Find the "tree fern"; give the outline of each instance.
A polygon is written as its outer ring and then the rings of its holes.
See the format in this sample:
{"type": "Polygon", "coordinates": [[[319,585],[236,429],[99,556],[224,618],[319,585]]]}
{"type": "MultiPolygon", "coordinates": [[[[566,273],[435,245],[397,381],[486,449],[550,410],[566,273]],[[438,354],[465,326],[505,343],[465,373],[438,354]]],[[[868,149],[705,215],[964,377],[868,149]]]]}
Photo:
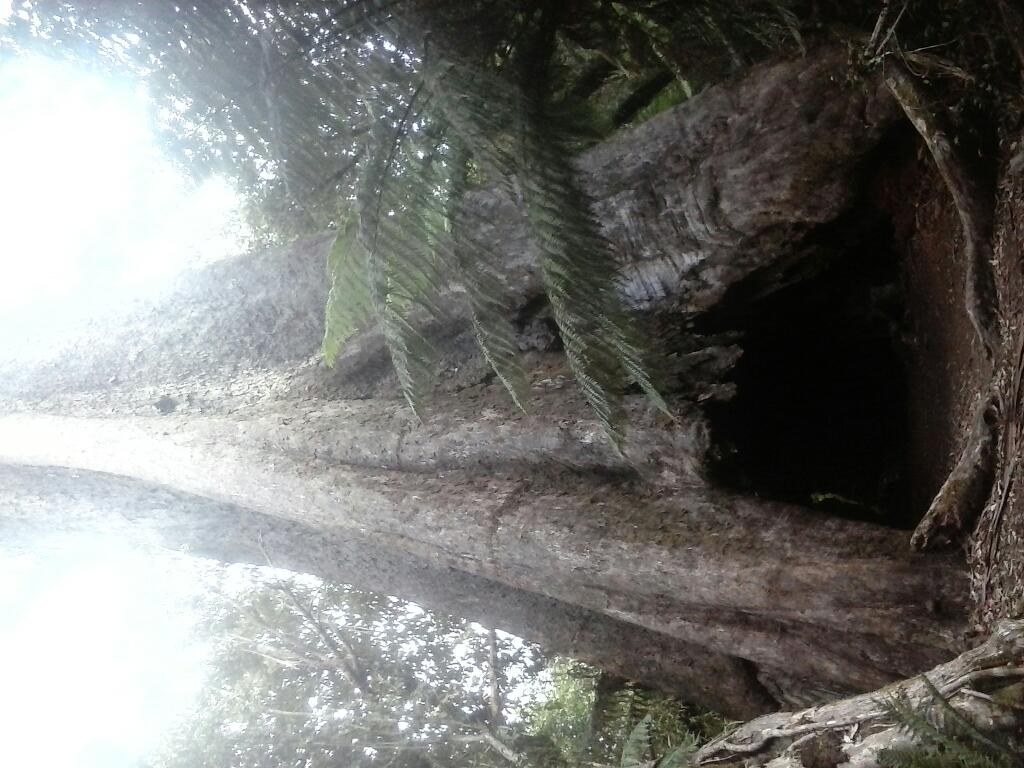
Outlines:
{"type": "MultiPolygon", "coordinates": [[[[541,253],[540,267],[571,368],[584,394],[615,446],[622,445],[621,392],[634,381],[667,413],[667,407],[654,388],[637,341],[632,336],[614,290],[617,267],[614,251],[603,237],[566,155],[571,148],[556,126],[543,123],[529,110],[526,99],[511,83],[450,60],[422,63],[422,76],[398,123],[390,148],[369,150],[356,203],[374,308],[407,400],[417,410],[430,381],[427,340],[411,320],[414,308],[439,317],[438,297],[449,279],[462,285],[475,335],[489,363],[520,407],[525,407],[525,382],[514,334],[504,313],[502,285],[488,255],[460,232],[454,209],[465,187],[466,165],[472,161],[488,179],[511,194],[520,191],[528,222],[541,253]],[[410,122],[411,105],[419,95],[427,106],[410,122]],[[422,146],[423,136],[440,136],[430,148],[422,146]]],[[[325,353],[339,345],[327,330],[325,353]]],[[[335,281],[345,278],[336,270],[335,281]]]]}
{"type": "Polygon", "coordinates": [[[571,143],[558,122],[549,119],[542,103],[528,103],[522,111],[519,135],[523,199],[528,219],[541,252],[541,265],[546,291],[564,343],[568,362],[583,393],[616,446],[622,444],[620,393],[630,382],[637,383],[657,407],[668,413],[667,407],[653,385],[638,342],[631,329],[615,289],[617,262],[615,252],[603,235],[592,210],[592,204],[580,186],[571,158],[571,143]]]}
{"type": "Polygon", "coordinates": [[[365,267],[366,257],[357,234],[358,223],[354,217],[348,217],[342,222],[328,257],[328,271],[330,286],[326,307],[323,352],[326,363],[333,366],[346,342],[356,333],[366,327],[372,315],[373,308],[369,299],[370,293],[365,267]]]}
{"type": "Polygon", "coordinates": [[[414,412],[419,413],[421,396],[431,381],[433,348],[412,315],[416,309],[434,318],[442,318],[444,313],[440,305],[440,279],[432,247],[429,202],[420,196],[422,181],[414,169],[404,169],[401,165],[415,161],[404,153],[406,124],[415,100],[415,93],[396,129],[387,151],[370,154],[362,175],[356,201],[361,250],[366,256],[365,268],[373,309],[388,348],[403,393],[414,412]]]}
{"type": "Polygon", "coordinates": [[[648,713],[635,725],[624,743],[619,768],[682,768],[691,764],[693,757],[696,753],[698,744],[691,734],[686,734],[688,738],[659,758],[653,757],[652,732],[654,725],[652,714],[648,713]]]}
{"type": "Polygon", "coordinates": [[[680,745],[674,748],[658,761],[657,768],[686,768],[694,763],[694,758],[699,746],[696,741],[691,741],[680,745]]]}
{"type": "MultiPolygon", "coordinates": [[[[515,331],[506,313],[507,309],[502,300],[505,289],[489,254],[483,254],[466,238],[464,229],[449,227],[453,234],[450,256],[455,271],[459,274],[465,290],[474,333],[488,362],[507,390],[518,408],[525,411],[528,385],[520,360],[520,354],[515,331]]],[[[453,184],[449,212],[449,221],[453,220],[466,189],[467,155],[457,150],[455,163],[458,170],[453,184]]]]}
{"type": "Polygon", "coordinates": [[[621,680],[617,686],[612,678],[606,685],[596,687],[589,731],[592,756],[599,761],[624,764],[627,759],[632,763],[640,757],[638,764],[652,768],[681,768],[690,764],[700,744],[722,732],[724,722],[713,713],[696,710],[674,698],[621,680]]]}

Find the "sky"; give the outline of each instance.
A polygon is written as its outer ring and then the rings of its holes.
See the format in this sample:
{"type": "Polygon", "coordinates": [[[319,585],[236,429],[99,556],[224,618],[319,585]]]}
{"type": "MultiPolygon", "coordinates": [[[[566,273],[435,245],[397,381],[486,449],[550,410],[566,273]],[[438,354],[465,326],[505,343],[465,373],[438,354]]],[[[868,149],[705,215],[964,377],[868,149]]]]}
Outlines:
{"type": "MultiPolygon", "coordinates": [[[[58,332],[109,305],[159,289],[181,270],[235,253],[240,247],[238,226],[240,200],[227,183],[214,177],[196,186],[162,156],[153,131],[145,91],[135,83],[102,78],[38,56],[0,62],[0,346],[16,347],[28,329],[58,332]]],[[[197,582],[193,569],[102,541],[64,551],[18,556],[0,554],[0,656],[5,663],[0,689],[0,764],[70,768],[130,768],[157,742],[164,728],[188,708],[201,682],[203,650],[191,643],[185,605],[197,582]]],[[[0,24],[11,4],[0,0],[0,24]]]]}
{"type": "Polygon", "coordinates": [[[166,726],[187,713],[203,681],[205,648],[190,638],[189,599],[200,584],[197,567],[186,558],[155,557],[150,553],[130,550],[112,541],[96,540],[38,554],[0,557],[0,657],[5,660],[3,694],[0,698],[0,761],[9,766],[43,765],[64,768],[134,768],[143,754],[157,746],[166,726]]]}
{"type": "Polygon", "coordinates": [[[0,322],[25,313],[62,321],[103,309],[103,305],[157,288],[185,268],[237,252],[241,248],[240,200],[226,181],[214,177],[194,185],[161,154],[144,89],[128,80],[119,81],[72,69],[69,65],[40,57],[22,57],[0,64],[0,279],[0,322]]]}

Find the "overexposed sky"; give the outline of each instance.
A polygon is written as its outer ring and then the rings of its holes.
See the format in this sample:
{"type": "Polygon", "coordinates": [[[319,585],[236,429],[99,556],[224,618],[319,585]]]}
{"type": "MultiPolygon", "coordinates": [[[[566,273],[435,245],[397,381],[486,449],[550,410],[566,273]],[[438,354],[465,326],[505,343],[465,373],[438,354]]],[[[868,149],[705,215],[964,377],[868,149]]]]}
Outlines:
{"type": "MultiPolygon", "coordinates": [[[[212,179],[194,186],[159,151],[144,90],[135,82],[107,79],[36,55],[0,62],[0,356],[36,327],[47,324],[58,332],[84,317],[158,288],[185,268],[233,254],[241,246],[236,223],[240,201],[224,180],[212,179]]],[[[189,641],[190,619],[182,604],[198,582],[191,570],[109,543],[94,544],[95,548],[17,557],[0,551],[0,656],[6,663],[0,690],[0,765],[75,768],[131,768],[192,701],[203,677],[203,650],[189,641]]],[[[0,22],[11,4],[0,0],[0,22]]]]}
{"type": "Polygon", "coordinates": [[[191,640],[188,599],[200,586],[196,566],[183,557],[163,558],[119,546],[113,542],[93,541],[83,545],[31,555],[0,557],[0,658],[6,659],[0,712],[0,764],[14,766],[51,766],[65,768],[135,768],[140,757],[157,745],[165,729],[188,710],[203,681],[205,649],[191,640]]]}
{"type": "Polygon", "coordinates": [[[196,187],[162,155],[155,138],[144,90],[132,81],[107,79],[40,56],[25,56],[0,65],[0,318],[44,302],[58,312],[102,304],[104,300],[147,290],[193,264],[229,255],[240,248],[237,220],[240,202],[227,183],[214,177],[196,187]]]}

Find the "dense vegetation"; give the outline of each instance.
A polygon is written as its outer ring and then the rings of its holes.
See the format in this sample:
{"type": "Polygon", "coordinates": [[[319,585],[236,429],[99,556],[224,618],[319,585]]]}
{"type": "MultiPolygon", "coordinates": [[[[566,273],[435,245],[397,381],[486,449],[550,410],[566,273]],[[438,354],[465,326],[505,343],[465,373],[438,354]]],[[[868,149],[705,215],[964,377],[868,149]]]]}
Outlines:
{"type": "Polygon", "coordinates": [[[458,619],[441,616],[393,598],[367,594],[278,571],[233,568],[212,570],[209,585],[195,605],[198,638],[211,648],[208,677],[193,713],[179,723],[152,764],[156,768],[244,766],[470,766],[527,765],[531,766],[634,765],[670,755],[675,766],[724,725],[713,714],[694,711],[678,700],[648,691],[575,662],[544,656],[538,648],[510,636],[458,619]]]}

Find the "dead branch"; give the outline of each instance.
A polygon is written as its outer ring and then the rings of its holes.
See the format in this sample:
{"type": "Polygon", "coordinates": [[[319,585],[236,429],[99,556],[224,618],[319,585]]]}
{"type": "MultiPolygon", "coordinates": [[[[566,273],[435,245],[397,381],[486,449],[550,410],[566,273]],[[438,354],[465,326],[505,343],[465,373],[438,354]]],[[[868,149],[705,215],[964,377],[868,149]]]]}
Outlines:
{"type": "Polygon", "coordinates": [[[1020,718],[1020,712],[989,695],[1024,677],[1024,620],[1003,620],[985,643],[920,676],[868,693],[796,712],[775,713],[755,719],[705,745],[697,754],[697,766],[742,764],[746,766],[762,766],[771,761],[797,768],[803,768],[802,748],[812,741],[830,744],[841,753],[839,761],[865,768],[877,767],[876,754],[904,737],[885,704],[898,696],[916,709],[933,701],[932,685],[963,717],[973,718],[975,726],[984,727],[978,720],[979,692],[987,696],[987,708],[980,720],[1020,718]]]}

